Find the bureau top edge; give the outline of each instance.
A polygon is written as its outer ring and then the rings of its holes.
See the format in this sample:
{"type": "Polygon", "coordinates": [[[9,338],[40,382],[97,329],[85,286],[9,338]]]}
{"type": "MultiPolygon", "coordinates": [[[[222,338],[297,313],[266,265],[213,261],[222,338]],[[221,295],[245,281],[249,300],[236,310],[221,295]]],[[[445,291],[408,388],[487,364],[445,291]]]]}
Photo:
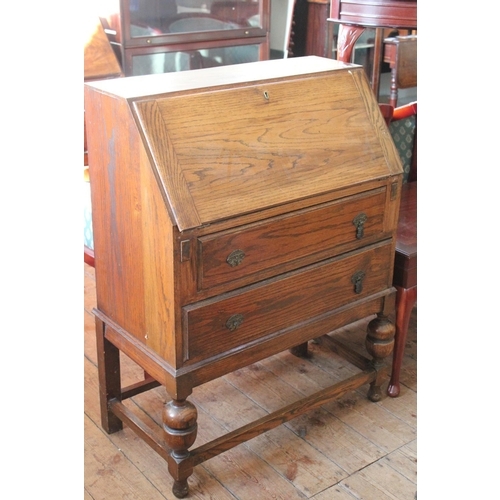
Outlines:
{"type": "Polygon", "coordinates": [[[96,89],[104,93],[108,93],[126,99],[137,99],[159,95],[194,90],[208,89],[222,86],[252,83],[286,77],[297,77],[334,71],[361,68],[358,64],[345,63],[335,60],[317,56],[304,56],[293,58],[269,60],[193,70],[187,71],[137,76],[115,79],[100,80],[85,83],[85,85],[96,89]]]}

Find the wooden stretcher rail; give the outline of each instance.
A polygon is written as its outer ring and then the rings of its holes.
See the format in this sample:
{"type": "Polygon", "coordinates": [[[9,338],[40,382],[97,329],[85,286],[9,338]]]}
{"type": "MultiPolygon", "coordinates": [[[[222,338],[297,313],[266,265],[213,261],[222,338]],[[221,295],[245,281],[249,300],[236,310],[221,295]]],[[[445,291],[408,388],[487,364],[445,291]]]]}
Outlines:
{"type": "MultiPolygon", "coordinates": [[[[331,347],[348,355],[350,359],[355,360],[355,365],[364,365],[363,371],[333,385],[301,399],[263,417],[191,450],[188,457],[183,460],[183,467],[194,467],[208,460],[303,414],[341,397],[365,384],[373,382],[381,373],[374,368],[369,366],[370,360],[357,353],[326,335],[323,340],[331,347]]],[[[165,460],[171,460],[170,451],[161,434],[161,426],[154,428],[150,427],[131,410],[120,401],[114,399],[109,402],[109,410],[131,429],[165,460]]],[[[161,384],[149,378],[128,388],[121,393],[130,396],[161,384]]]]}

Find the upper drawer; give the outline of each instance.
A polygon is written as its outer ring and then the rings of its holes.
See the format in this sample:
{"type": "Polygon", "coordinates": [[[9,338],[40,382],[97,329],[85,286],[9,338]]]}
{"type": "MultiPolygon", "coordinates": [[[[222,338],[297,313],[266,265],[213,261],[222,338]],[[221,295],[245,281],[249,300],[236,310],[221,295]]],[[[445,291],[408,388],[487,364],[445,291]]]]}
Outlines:
{"type": "Polygon", "coordinates": [[[358,241],[360,246],[374,241],[383,235],[385,198],[385,188],[380,188],[375,190],[342,199],[315,207],[299,211],[286,216],[275,217],[264,222],[249,225],[199,238],[200,269],[199,288],[204,289],[289,262],[326,251],[331,251],[328,256],[336,255],[340,251],[339,246],[358,241]]]}
{"type": "Polygon", "coordinates": [[[240,347],[299,325],[303,328],[307,328],[307,322],[312,321],[341,307],[387,289],[390,283],[390,275],[394,256],[391,240],[385,243],[380,243],[296,270],[286,274],[277,279],[273,278],[218,297],[209,299],[183,307],[183,316],[184,360],[194,362],[240,347]]]}

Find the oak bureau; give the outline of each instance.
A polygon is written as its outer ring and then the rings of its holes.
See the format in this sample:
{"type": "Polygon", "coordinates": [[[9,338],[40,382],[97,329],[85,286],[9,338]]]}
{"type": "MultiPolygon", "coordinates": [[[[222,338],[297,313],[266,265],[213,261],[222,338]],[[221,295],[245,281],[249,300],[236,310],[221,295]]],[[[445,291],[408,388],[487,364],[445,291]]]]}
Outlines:
{"type": "Polygon", "coordinates": [[[102,424],[109,434],[127,424],[167,461],[176,498],[188,495],[188,479],[195,466],[298,415],[369,383],[369,399],[379,401],[388,369],[383,359],[392,353],[395,328],[389,318],[394,310],[395,291],[392,287],[395,237],[402,179],[401,163],[362,67],[313,56],[95,82],[85,85],[85,103],[92,196],[97,305],[95,313],[102,424]],[[359,368],[360,373],[195,449],[197,410],[188,398],[196,386],[288,349],[297,355],[306,355],[308,341],[322,336],[331,348],[359,368]],[[163,408],[163,425],[155,429],[139,418],[123,400],[162,384],[171,399],[163,408]],[[371,315],[366,338],[367,357],[351,351],[335,340],[334,330],[371,315]],[[144,369],[145,377],[132,386],[121,387],[119,356],[122,351],[144,369]]]}

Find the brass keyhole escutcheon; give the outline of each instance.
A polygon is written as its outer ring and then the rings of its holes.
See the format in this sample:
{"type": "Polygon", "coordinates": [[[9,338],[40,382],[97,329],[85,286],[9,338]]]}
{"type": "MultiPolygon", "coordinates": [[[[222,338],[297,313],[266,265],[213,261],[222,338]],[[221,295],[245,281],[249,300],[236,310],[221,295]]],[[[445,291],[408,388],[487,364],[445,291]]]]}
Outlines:
{"type": "Polygon", "coordinates": [[[351,281],[354,285],[354,292],[359,295],[362,291],[363,285],[363,281],[365,277],[365,273],[362,271],[358,271],[351,277],[351,281]]]}
{"type": "Polygon", "coordinates": [[[230,253],[226,260],[227,263],[232,267],[238,266],[243,260],[245,256],[245,252],[240,249],[237,249],[230,253]]]}
{"type": "Polygon", "coordinates": [[[361,239],[364,235],[364,225],[367,220],[368,216],[364,213],[361,213],[355,217],[352,222],[356,228],[356,237],[357,239],[361,239]]]}
{"type": "Polygon", "coordinates": [[[225,325],[230,331],[235,331],[242,323],[244,318],[242,314],[236,314],[231,316],[230,316],[226,322],[225,325]]]}

